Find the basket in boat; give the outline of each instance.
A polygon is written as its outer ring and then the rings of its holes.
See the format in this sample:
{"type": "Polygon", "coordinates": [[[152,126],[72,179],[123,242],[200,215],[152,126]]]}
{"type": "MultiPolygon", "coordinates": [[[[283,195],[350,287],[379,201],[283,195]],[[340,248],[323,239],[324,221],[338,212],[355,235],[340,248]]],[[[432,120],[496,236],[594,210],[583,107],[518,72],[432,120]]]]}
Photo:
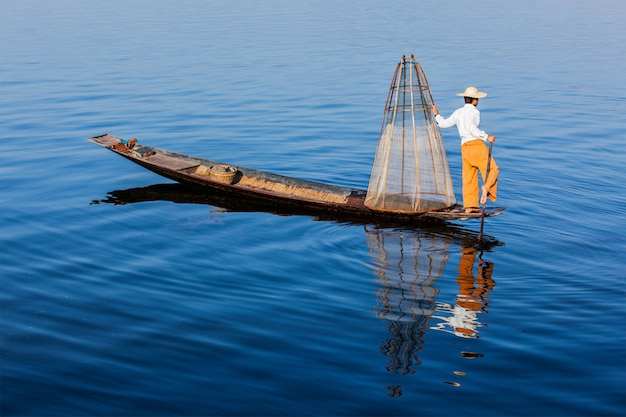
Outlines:
{"type": "Polygon", "coordinates": [[[214,165],[210,167],[209,172],[209,177],[214,180],[222,183],[231,184],[233,181],[237,172],[237,168],[229,165],[225,165],[217,164],[219,165],[214,165]]]}

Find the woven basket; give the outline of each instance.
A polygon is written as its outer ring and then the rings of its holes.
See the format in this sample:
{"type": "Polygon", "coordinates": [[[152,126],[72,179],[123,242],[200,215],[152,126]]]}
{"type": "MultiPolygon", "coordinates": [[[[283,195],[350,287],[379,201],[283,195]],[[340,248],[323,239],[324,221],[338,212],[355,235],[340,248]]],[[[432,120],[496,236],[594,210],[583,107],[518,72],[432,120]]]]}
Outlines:
{"type": "Polygon", "coordinates": [[[209,176],[210,174],[210,168],[206,166],[202,165],[200,165],[196,168],[195,173],[195,174],[209,176]]]}
{"type": "Polygon", "coordinates": [[[215,181],[227,184],[232,184],[233,181],[237,172],[237,168],[229,165],[215,165],[210,167],[209,172],[209,177],[215,181]]]}

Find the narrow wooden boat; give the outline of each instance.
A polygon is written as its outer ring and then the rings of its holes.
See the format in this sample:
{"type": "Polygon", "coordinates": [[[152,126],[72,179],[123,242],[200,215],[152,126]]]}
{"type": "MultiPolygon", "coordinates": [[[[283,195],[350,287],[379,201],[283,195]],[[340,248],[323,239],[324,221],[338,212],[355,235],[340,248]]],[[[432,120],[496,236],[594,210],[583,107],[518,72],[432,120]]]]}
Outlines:
{"type": "MultiPolygon", "coordinates": [[[[462,207],[457,205],[441,210],[412,213],[386,212],[370,209],[364,205],[367,190],[351,188],[284,176],[177,153],[140,144],[134,139],[126,141],[109,134],[89,138],[88,140],[112,151],[157,174],[180,183],[199,185],[206,189],[225,193],[243,199],[251,199],[282,206],[318,212],[363,218],[407,220],[462,220],[481,217],[481,213],[465,213],[462,207]]],[[[485,217],[498,216],[506,209],[502,207],[491,207],[486,210],[485,217]]]]}

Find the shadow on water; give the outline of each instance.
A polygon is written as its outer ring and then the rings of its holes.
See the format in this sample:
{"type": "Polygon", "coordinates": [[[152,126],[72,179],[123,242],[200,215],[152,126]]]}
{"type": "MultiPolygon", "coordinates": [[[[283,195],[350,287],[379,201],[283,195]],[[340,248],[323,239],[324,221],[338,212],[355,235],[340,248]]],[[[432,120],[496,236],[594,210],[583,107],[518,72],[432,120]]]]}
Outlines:
{"type": "MultiPolygon", "coordinates": [[[[252,197],[244,199],[232,195],[226,192],[208,191],[202,187],[178,183],[166,183],[122,190],[111,191],[105,199],[93,200],[91,204],[106,204],[121,205],[145,202],[160,201],[168,201],[180,204],[200,204],[213,206],[224,212],[265,212],[282,216],[300,215],[313,217],[316,221],[331,221],[356,225],[375,225],[379,228],[396,228],[406,230],[418,229],[443,236],[448,236],[466,245],[478,245],[477,233],[448,222],[432,218],[399,219],[387,218],[374,218],[366,216],[360,217],[354,215],[305,207],[288,206],[268,200],[258,199],[252,197]]],[[[493,236],[483,236],[484,249],[501,245],[493,236]]]]}
{"type": "MultiPolygon", "coordinates": [[[[379,286],[377,290],[377,301],[374,312],[381,319],[387,322],[390,337],[384,341],[380,349],[381,353],[388,357],[387,372],[401,375],[414,373],[416,367],[422,363],[418,355],[424,344],[424,336],[428,330],[444,331],[462,338],[479,338],[480,315],[488,312],[490,294],[495,285],[492,275],[494,263],[483,259],[483,252],[467,239],[464,234],[434,234],[426,231],[391,229],[365,226],[366,239],[375,268],[376,280],[379,286]],[[457,286],[456,297],[452,303],[437,301],[440,291],[435,282],[442,276],[455,251],[460,251],[460,259],[457,267],[456,282],[457,286]]],[[[460,352],[463,357],[470,358],[483,356],[475,352],[460,352]]],[[[496,242],[481,248],[488,250],[496,242]]]]}
{"type": "MultiPolygon", "coordinates": [[[[490,294],[496,284],[492,276],[494,263],[483,259],[484,252],[489,252],[493,247],[505,245],[493,237],[483,236],[482,244],[478,244],[478,233],[443,221],[398,222],[343,217],[325,212],[297,211],[274,205],[266,201],[246,200],[188,185],[172,183],[109,192],[107,199],[95,200],[91,204],[108,204],[119,205],[155,201],[167,201],[183,204],[201,204],[217,207],[220,211],[235,212],[265,212],[281,215],[303,215],[312,216],[319,221],[332,221],[363,226],[377,281],[375,315],[386,322],[390,336],[380,346],[380,352],[388,358],[387,371],[394,374],[402,375],[415,373],[415,368],[421,364],[418,354],[424,345],[424,337],[428,330],[446,332],[461,338],[479,338],[480,315],[488,313],[490,294]],[[450,260],[455,259],[454,252],[459,252],[456,276],[456,297],[450,302],[439,301],[440,290],[436,281],[443,276],[450,260]]],[[[390,396],[402,396],[401,386],[389,387],[390,396]]],[[[475,352],[460,352],[465,358],[475,358],[483,355],[475,352]]]]}

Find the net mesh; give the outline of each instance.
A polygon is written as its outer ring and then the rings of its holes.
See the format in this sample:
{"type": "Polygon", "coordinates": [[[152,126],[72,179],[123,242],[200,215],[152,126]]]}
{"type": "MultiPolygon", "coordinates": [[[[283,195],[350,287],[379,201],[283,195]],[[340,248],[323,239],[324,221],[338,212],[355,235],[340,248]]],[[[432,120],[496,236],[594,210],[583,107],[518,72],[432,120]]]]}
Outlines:
{"type": "Polygon", "coordinates": [[[436,210],[453,206],[456,202],[445,150],[442,137],[434,119],[432,110],[433,100],[425,75],[419,63],[411,56],[403,56],[394,73],[387,100],[380,135],[365,202],[366,206],[372,209],[383,211],[412,213],[436,210]]]}

